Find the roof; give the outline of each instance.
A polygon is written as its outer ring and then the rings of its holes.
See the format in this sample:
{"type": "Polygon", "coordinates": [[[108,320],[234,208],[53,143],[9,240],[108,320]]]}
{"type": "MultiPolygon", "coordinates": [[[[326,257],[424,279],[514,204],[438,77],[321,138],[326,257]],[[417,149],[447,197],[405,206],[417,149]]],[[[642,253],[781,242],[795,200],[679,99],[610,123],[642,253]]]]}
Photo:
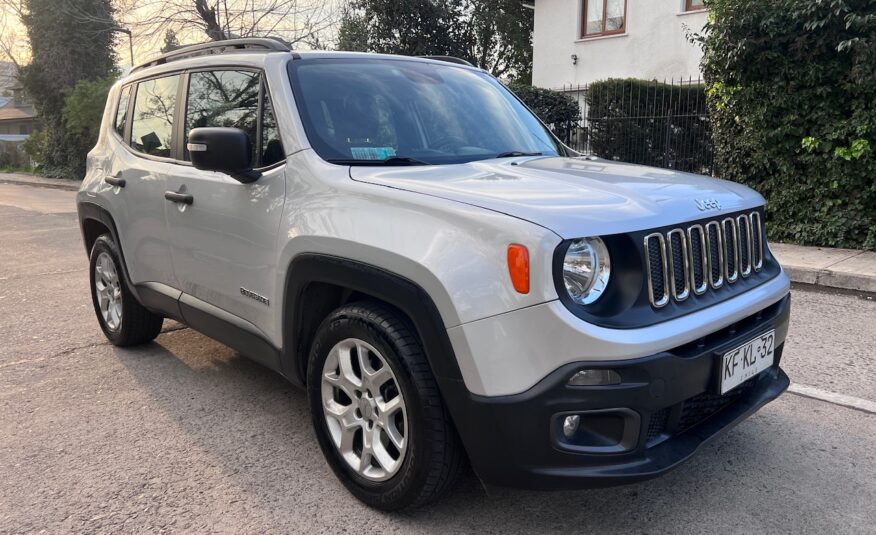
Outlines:
{"type": "Polygon", "coordinates": [[[17,120],[34,119],[36,115],[32,112],[25,109],[12,106],[9,106],[0,108],[0,121],[9,120],[17,120]]]}

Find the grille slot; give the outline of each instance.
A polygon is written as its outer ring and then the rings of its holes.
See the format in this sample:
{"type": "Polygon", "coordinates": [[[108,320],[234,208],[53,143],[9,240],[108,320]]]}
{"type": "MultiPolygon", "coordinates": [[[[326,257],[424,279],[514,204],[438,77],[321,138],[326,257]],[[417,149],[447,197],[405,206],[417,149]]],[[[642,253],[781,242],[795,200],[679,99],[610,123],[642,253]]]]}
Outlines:
{"type": "Polygon", "coordinates": [[[722,235],[720,224],[716,221],[710,221],[706,226],[707,243],[709,252],[710,274],[710,283],[713,289],[717,289],[723,286],[724,281],[723,268],[724,259],[722,235]]]}
{"type": "Polygon", "coordinates": [[[680,229],[674,229],[668,233],[669,263],[669,268],[671,288],[671,295],[677,301],[683,301],[690,295],[690,286],[689,279],[690,267],[688,257],[688,250],[687,243],[684,231],[680,229]]]}
{"type": "Polygon", "coordinates": [[[742,277],[748,277],[751,273],[752,267],[752,263],[751,227],[747,215],[741,215],[736,218],[736,223],[738,231],[739,249],[739,272],[742,277]]]}
{"type": "Polygon", "coordinates": [[[738,234],[734,218],[726,218],[722,223],[725,262],[724,267],[724,276],[728,283],[732,283],[736,281],[739,275],[738,268],[739,259],[738,244],[738,234]]]}
{"type": "Polygon", "coordinates": [[[750,216],[752,236],[752,266],[755,271],[760,271],[763,265],[763,230],[760,213],[756,212],[752,212],[750,216]]]}
{"type": "Polygon", "coordinates": [[[665,306],[669,301],[667,277],[667,257],[666,253],[665,240],[662,234],[658,233],[654,233],[645,237],[644,242],[647,273],[648,273],[648,285],[649,297],[652,305],[659,308],[665,306]]]}
{"type": "Polygon", "coordinates": [[[682,302],[692,294],[703,295],[710,287],[715,290],[749,276],[763,268],[764,256],[764,240],[762,219],[759,211],[693,225],[686,229],[676,228],[664,233],[655,231],[644,238],[644,250],[646,262],[647,287],[651,304],[656,308],[666,306],[670,300],[682,302]]]}
{"type": "Polygon", "coordinates": [[[704,294],[708,287],[709,257],[709,253],[706,242],[704,228],[700,225],[694,225],[688,228],[688,240],[690,248],[691,284],[693,292],[697,295],[704,294]]]}

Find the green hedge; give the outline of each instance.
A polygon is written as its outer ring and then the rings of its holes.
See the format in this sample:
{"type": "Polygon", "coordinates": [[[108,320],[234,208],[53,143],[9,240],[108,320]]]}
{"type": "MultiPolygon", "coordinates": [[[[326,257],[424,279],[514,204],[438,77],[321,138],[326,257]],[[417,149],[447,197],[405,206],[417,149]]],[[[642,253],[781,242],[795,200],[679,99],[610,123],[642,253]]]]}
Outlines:
{"type": "Polygon", "coordinates": [[[609,79],[590,84],[585,93],[587,108],[587,130],[591,152],[604,158],[706,174],[711,174],[714,169],[704,86],[694,83],[678,83],[670,84],[633,79],[609,79]]]}
{"type": "Polygon", "coordinates": [[[876,249],[876,27],[876,11],[872,0],[710,0],[710,21],[699,39],[704,45],[703,71],[707,81],[716,157],[723,177],[753,186],[766,197],[772,239],[809,245],[876,249]]]}
{"type": "Polygon", "coordinates": [[[508,87],[546,124],[563,140],[568,139],[572,128],[577,126],[581,118],[581,111],[578,102],[569,96],[559,92],[518,83],[511,83],[508,87]]]}

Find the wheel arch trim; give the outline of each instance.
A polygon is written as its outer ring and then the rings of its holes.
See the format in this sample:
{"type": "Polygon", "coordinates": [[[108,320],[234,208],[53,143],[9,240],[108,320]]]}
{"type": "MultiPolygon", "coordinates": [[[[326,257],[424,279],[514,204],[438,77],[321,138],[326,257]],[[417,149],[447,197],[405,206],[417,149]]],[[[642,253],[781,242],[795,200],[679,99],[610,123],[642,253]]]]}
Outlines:
{"type": "Polygon", "coordinates": [[[85,201],[79,201],[77,204],[77,212],[83,241],[83,245],[86,249],[86,254],[90,256],[91,252],[88,248],[86,230],[87,221],[95,221],[106,227],[109,231],[119,253],[121,264],[121,270],[125,281],[129,289],[138,302],[142,302],[136,286],[130,278],[123,248],[115,222],[110,213],[104,208],[97,203],[85,201]]]}
{"type": "Polygon", "coordinates": [[[462,376],[450,339],[439,311],[433,300],[423,288],[407,278],[366,263],[325,254],[306,253],[299,255],[292,260],[285,277],[283,316],[283,369],[287,377],[303,384],[306,377],[306,364],[309,354],[308,341],[301,332],[305,310],[304,292],[312,283],[323,283],[376,298],[396,308],[408,318],[420,338],[433,374],[439,379],[461,380],[462,376]]]}

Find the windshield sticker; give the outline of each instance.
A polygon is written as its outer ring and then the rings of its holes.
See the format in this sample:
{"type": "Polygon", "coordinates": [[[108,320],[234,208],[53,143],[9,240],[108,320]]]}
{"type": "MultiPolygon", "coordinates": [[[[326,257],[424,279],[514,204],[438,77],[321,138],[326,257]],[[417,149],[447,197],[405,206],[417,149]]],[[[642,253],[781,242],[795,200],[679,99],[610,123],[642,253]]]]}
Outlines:
{"type": "Polygon", "coordinates": [[[392,147],[350,147],[351,153],[353,158],[359,160],[383,160],[396,155],[395,149],[392,147]]]}

